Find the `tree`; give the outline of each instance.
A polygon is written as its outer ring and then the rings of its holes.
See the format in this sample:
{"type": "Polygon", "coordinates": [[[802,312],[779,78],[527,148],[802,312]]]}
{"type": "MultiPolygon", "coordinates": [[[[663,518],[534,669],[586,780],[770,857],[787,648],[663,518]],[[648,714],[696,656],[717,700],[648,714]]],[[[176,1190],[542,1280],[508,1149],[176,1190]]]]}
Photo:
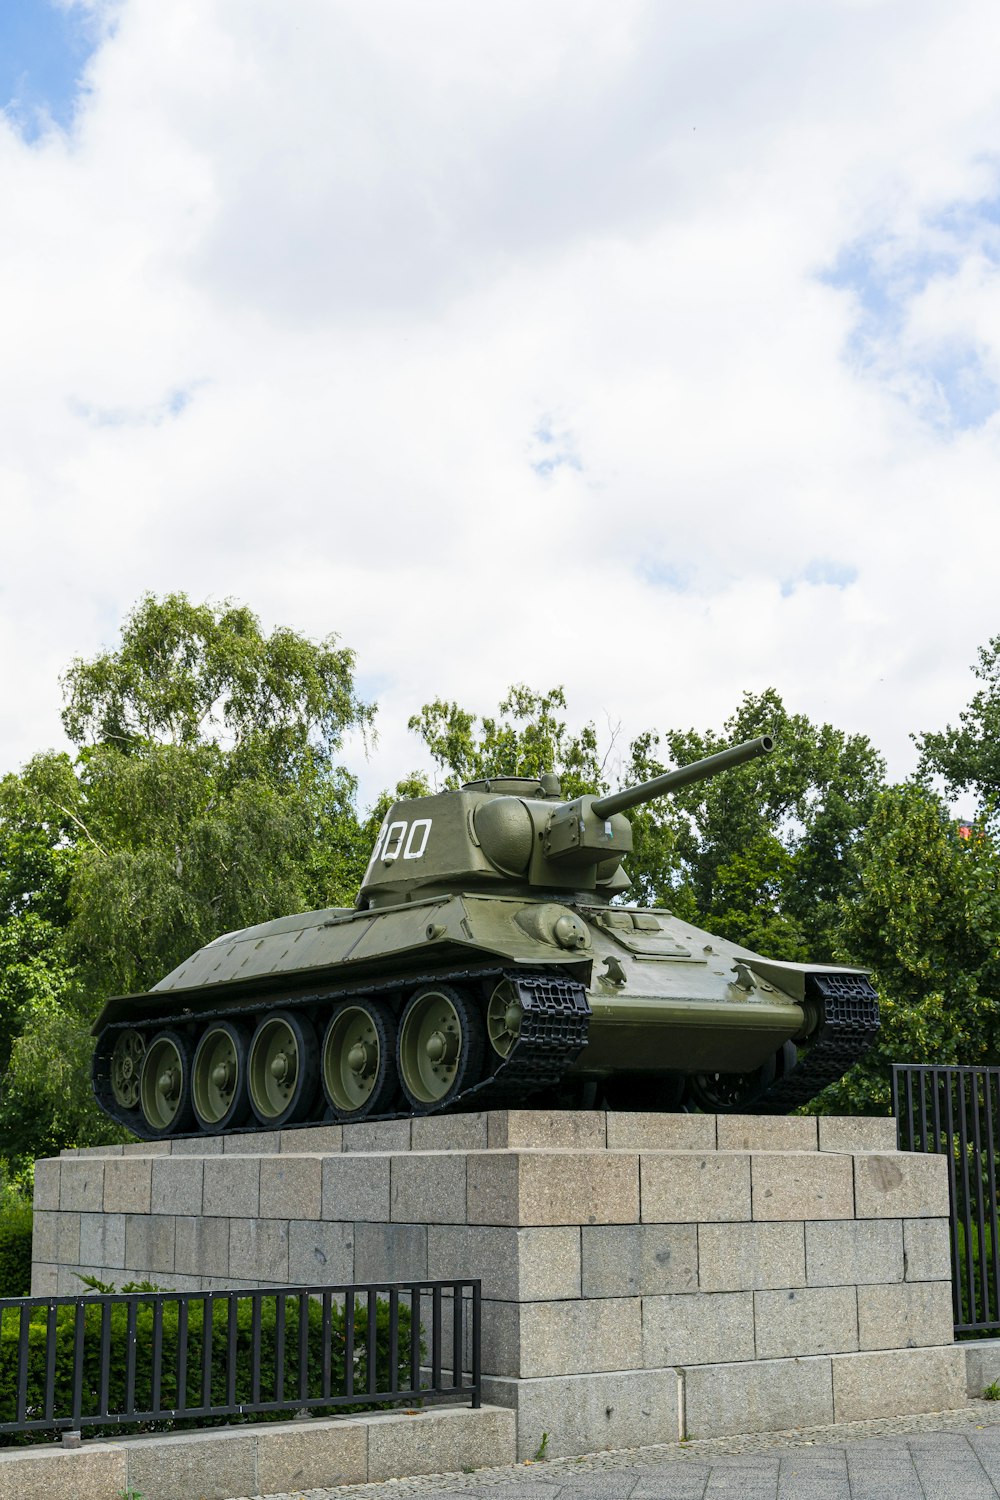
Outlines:
{"type": "Polygon", "coordinates": [[[940,798],[916,782],[890,787],[879,795],[857,850],[858,886],[851,900],[843,900],[838,952],[840,960],[869,967],[880,998],[882,1026],[873,1051],[840,1082],[827,1089],[818,1104],[822,1112],[888,1112],[892,1062],[955,1064],[995,1063],[1000,1055],[1000,857],[995,840],[982,829],[965,838],[940,798]]]}
{"type": "Polygon", "coordinates": [[[974,675],[983,685],[974,695],[968,707],[961,712],[959,727],[948,726],[941,732],[926,732],[914,736],[920,755],[920,770],[925,776],[940,775],[951,793],[971,792],[983,803],[995,801],[1000,795],[1000,635],[978,651],[978,664],[973,667],[974,675]]]}
{"type": "Polygon", "coordinates": [[[295,911],[352,901],[369,850],[355,811],[355,781],[335,760],[346,731],[369,732],[374,710],[355,695],[353,654],[332,637],[317,643],[284,628],[265,636],[255,615],[239,605],[195,605],[182,594],[143,598],[124,624],[120,646],[88,661],[76,660],[66,674],[64,724],[77,756],[41,755],[7,783],[6,804],[0,804],[0,834],[16,857],[0,896],[7,904],[4,940],[24,956],[5,983],[19,985],[24,1003],[10,1006],[9,1061],[0,1094],[0,1126],[9,1151],[28,1150],[22,1123],[34,1119],[35,1143],[60,1144],[107,1128],[89,1102],[89,1025],[107,996],[143,990],[217,934],[295,911]],[[38,922],[49,922],[59,940],[49,943],[38,922]]]}
{"type": "Polygon", "coordinates": [[[668,769],[657,754],[661,738],[675,764],[684,765],[731,745],[769,733],[776,743],[773,752],[710,780],[693,784],[638,811],[633,825],[635,849],[629,868],[641,902],[663,905],[725,937],[781,959],[817,961],[831,958],[840,919],[839,902],[857,883],[855,853],[859,837],[884,780],[884,761],[865,736],[847,734],[787,711],[779,695],[771,688],[758,695],[747,693],[721,730],[649,732],[634,740],[624,781],[648,780],[668,769]]]}
{"type": "Polygon", "coordinates": [[[550,771],[559,775],[566,798],[606,789],[604,762],[599,758],[596,729],[590,722],[577,734],[572,734],[557,713],[567,708],[564,690],[558,686],[542,694],[522,685],[513,685],[499,705],[497,717],[477,717],[453,702],[435,700],[410,719],[408,727],[421,737],[444,775],[444,785],[451,789],[469,781],[502,776],[537,777],[550,771]]]}

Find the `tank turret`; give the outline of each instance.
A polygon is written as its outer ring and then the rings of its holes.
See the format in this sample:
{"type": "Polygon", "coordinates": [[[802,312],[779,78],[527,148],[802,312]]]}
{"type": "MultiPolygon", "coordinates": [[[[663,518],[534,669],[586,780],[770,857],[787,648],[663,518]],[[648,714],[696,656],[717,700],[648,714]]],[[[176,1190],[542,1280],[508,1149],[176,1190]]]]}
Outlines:
{"type": "Polygon", "coordinates": [[[807,1101],[863,1053],[879,1027],[876,996],[863,970],[775,961],[681,921],[665,909],[623,905],[633,807],[767,753],[773,744],[766,735],[615,793],[565,800],[556,776],[495,778],[395,804],[380,827],[355,906],[294,915],[221,936],[189,957],[146,994],[109,1000],[95,1025],[94,1086],[101,1107],[141,1137],[236,1131],[542,1102],[562,1104],[782,1112],[807,1101]]]}
{"type": "Polygon", "coordinates": [[[600,797],[586,795],[563,801],[558,777],[498,778],[467,783],[461,789],[395,803],[381,824],[357,902],[358,909],[376,908],[445,889],[478,887],[526,894],[540,890],[584,893],[607,901],[630,885],[621,862],[632,850],[631,826],[625,812],[688,784],[708,778],[769,752],[774,742],[766,735],[704,758],[636,786],[600,797]]]}

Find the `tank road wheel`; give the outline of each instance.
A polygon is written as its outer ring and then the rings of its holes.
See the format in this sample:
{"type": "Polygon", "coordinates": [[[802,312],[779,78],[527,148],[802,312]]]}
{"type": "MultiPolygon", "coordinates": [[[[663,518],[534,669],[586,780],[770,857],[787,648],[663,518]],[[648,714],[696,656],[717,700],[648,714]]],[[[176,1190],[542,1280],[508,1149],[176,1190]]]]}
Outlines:
{"type": "Polygon", "coordinates": [[[398,1071],[403,1090],[414,1109],[422,1113],[446,1107],[456,1095],[479,1080],[485,1051],[483,1019],[463,994],[449,985],[422,987],[411,996],[402,1015],[397,1044],[398,1071]]]}
{"type": "Polygon", "coordinates": [[[360,1119],[372,1113],[379,1113],[391,1107],[398,1086],[395,1065],[396,1026],[394,1018],[381,1012],[373,1003],[359,1003],[343,1005],[334,1012],[328,1024],[323,1042],[321,1074],[325,1096],[338,1119],[360,1119]]]}
{"type": "Polygon", "coordinates": [[[183,1133],[192,1123],[193,1116],[190,1085],[191,1069],[191,1048],[188,1040],[176,1032],[165,1030],[154,1035],[145,1053],[139,1081],[139,1101],[144,1121],[151,1135],[157,1137],[183,1133]]]}
{"type": "Polygon", "coordinates": [[[494,1051],[504,1058],[508,1056],[520,1034],[523,1009],[514,986],[509,980],[502,980],[494,989],[487,1004],[486,1024],[489,1041],[494,1051]]]}
{"type": "Polygon", "coordinates": [[[315,1095],[319,1069],[317,1040],[314,1029],[306,1017],[290,1011],[276,1011],[263,1017],[254,1034],[249,1048],[248,1075],[250,1103],[254,1114],[261,1125],[273,1128],[303,1120],[310,1111],[315,1095]]]}
{"type": "Polygon", "coordinates": [[[243,1028],[225,1021],[219,1021],[209,1026],[202,1036],[195,1051],[192,1070],[192,1102],[197,1121],[205,1132],[216,1133],[241,1125],[249,1112],[249,1100],[247,1086],[247,1035],[243,1028]]]}
{"type": "Polygon", "coordinates": [[[708,1113],[721,1113],[738,1112],[759,1102],[769,1089],[795,1063],[796,1049],[792,1043],[785,1043],[772,1058],[768,1059],[758,1068],[746,1073],[705,1073],[692,1075],[688,1081],[688,1098],[702,1111],[708,1113]]]}
{"type": "Polygon", "coordinates": [[[139,1105],[139,1082],[146,1045],[145,1039],[136,1029],[129,1028],[119,1033],[112,1053],[110,1069],[111,1089],[116,1103],[124,1109],[133,1110],[139,1105]]]}

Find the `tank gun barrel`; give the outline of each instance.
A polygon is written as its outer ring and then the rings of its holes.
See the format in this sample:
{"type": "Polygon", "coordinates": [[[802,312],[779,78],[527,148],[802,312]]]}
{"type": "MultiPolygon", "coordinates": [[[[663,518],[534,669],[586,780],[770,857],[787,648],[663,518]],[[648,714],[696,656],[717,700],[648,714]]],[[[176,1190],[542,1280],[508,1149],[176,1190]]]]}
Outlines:
{"type": "Polygon", "coordinates": [[[769,753],[773,747],[773,739],[766,735],[705,757],[645,782],[599,798],[591,804],[592,812],[599,818],[606,819],[681,787],[713,776],[722,771],[769,753]]]}

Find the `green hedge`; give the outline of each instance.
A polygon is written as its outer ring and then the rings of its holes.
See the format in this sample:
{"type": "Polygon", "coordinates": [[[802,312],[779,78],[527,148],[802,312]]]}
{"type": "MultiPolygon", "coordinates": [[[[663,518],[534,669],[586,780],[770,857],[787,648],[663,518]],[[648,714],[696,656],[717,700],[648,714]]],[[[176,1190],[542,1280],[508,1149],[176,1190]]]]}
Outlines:
{"type": "MultiPolygon", "coordinates": [[[[75,1306],[69,1305],[57,1309],[55,1416],[71,1415],[75,1306]]],[[[0,1328],[0,1421],[15,1420],[18,1370],[18,1318],[8,1312],[0,1328]]],[[[97,1298],[85,1308],[83,1418],[96,1413],[99,1404],[101,1305],[97,1298]]],[[[137,1315],[135,1405],[140,1410],[152,1405],[153,1304],[141,1301],[137,1315]]],[[[109,1411],[124,1410],[127,1338],[127,1304],[114,1303],[111,1310],[109,1411]]],[[[176,1408],[178,1401],[178,1302],[163,1303],[161,1406],[176,1408]]],[[[189,1304],[185,1406],[201,1406],[204,1338],[204,1304],[197,1300],[189,1304]]],[[[39,1416],[44,1408],[46,1308],[34,1312],[29,1329],[27,1404],[39,1416]]],[[[219,1405],[227,1404],[228,1303],[215,1300],[211,1340],[212,1402],[219,1405]]],[[[261,1300],[261,1401],[278,1400],[275,1297],[261,1300]]],[[[236,1403],[251,1402],[252,1303],[243,1295],[237,1304],[236,1403]]],[[[299,1396],[299,1301],[291,1296],[285,1302],[284,1395],[294,1402],[299,1396]]],[[[322,1397],[322,1305],[311,1298],[308,1304],[308,1396],[322,1397]]],[[[332,1394],[345,1394],[345,1317],[342,1308],[332,1307],[331,1348],[332,1394]]],[[[384,1390],[389,1384],[389,1304],[379,1299],[376,1315],[376,1380],[384,1390]]],[[[364,1391],[367,1383],[367,1302],[356,1303],[354,1369],[355,1391],[364,1391]]],[[[241,1420],[230,1416],[115,1425],[116,1434],[209,1425],[241,1420]]],[[[399,1303],[398,1385],[405,1389],[410,1385],[410,1309],[399,1303]]],[[[0,1444],[52,1441],[51,1429],[29,1433],[0,1435],[0,1444]]],[[[287,1420],[295,1406],[287,1411],[246,1415],[245,1421],[287,1420]]],[[[373,1403],[359,1402],[355,1405],[313,1409],[316,1413],[370,1409],[373,1403]]]]}
{"type": "Polygon", "coordinates": [[[30,1290],[31,1270],[32,1210],[29,1203],[6,1204],[0,1214],[0,1297],[18,1297],[28,1295],[30,1290]]]}

